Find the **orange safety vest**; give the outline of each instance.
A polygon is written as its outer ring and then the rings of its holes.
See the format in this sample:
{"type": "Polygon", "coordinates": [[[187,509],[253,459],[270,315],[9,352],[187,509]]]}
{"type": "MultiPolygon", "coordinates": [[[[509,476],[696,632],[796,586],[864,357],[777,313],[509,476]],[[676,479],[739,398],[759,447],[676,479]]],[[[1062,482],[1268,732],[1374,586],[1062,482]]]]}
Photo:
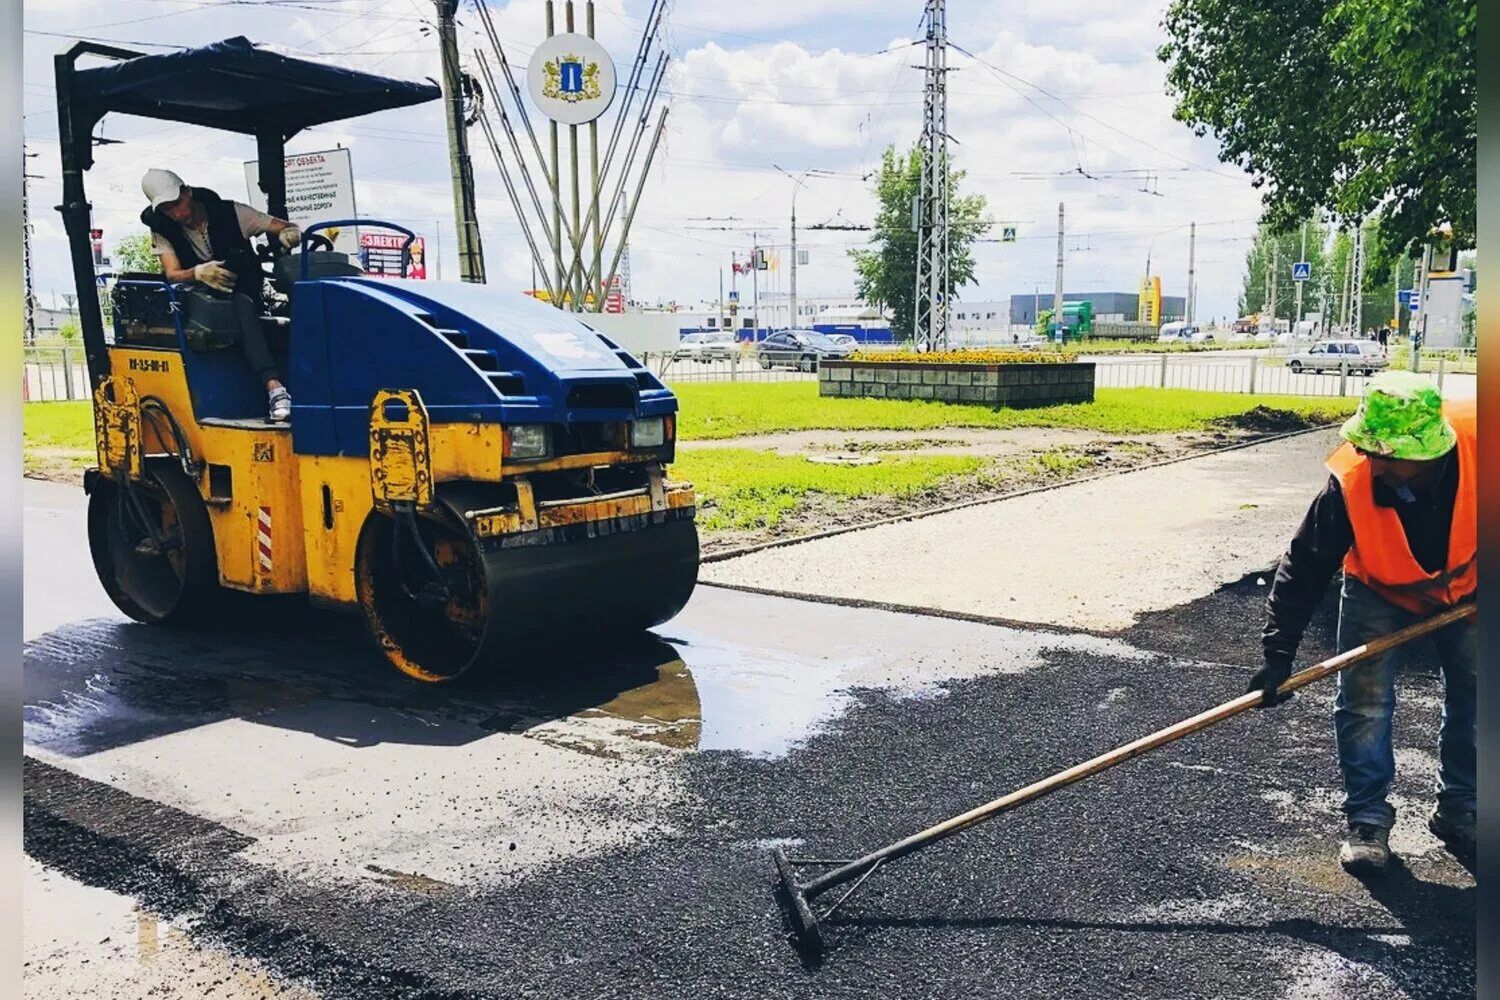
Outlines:
{"type": "Polygon", "coordinates": [[[1456,456],[1459,463],[1459,478],[1449,536],[1447,562],[1441,571],[1429,574],[1413,556],[1396,510],[1375,504],[1370,461],[1346,442],[1331,455],[1326,465],[1339,482],[1355,539],[1343,562],[1346,574],[1365,584],[1390,603],[1419,615],[1454,605],[1477,590],[1477,426],[1475,402],[1445,402],[1443,411],[1457,435],[1456,456]]]}

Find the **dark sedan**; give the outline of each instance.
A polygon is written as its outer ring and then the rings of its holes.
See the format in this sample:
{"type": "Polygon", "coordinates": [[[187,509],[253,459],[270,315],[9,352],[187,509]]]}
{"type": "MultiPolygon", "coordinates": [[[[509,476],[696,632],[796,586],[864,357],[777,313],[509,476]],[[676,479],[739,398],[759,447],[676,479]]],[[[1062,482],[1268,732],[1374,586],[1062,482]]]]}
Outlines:
{"type": "Polygon", "coordinates": [[[815,372],[820,361],[826,359],[840,359],[848,356],[853,350],[852,346],[839,344],[820,332],[801,329],[790,329],[772,333],[756,345],[756,352],[762,369],[769,369],[775,366],[794,367],[799,371],[815,372]]]}

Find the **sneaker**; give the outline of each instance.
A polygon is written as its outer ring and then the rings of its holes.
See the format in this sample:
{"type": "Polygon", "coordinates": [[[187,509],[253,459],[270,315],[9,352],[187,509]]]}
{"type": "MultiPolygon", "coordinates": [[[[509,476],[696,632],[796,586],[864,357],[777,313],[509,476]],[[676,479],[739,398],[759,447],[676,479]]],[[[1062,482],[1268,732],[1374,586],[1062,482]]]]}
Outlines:
{"type": "Polygon", "coordinates": [[[279,387],[269,392],[269,419],[278,422],[286,422],[291,415],[292,403],[288,390],[284,387],[279,387]]]}
{"type": "Polygon", "coordinates": [[[1340,845],[1339,858],[1341,865],[1352,873],[1381,873],[1389,867],[1391,857],[1388,842],[1389,830],[1372,824],[1355,823],[1350,825],[1348,836],[1340,845]]]}
{"type": "Polygon", "coordinates": [[[1463,856],[1471,856],[1475,853],[1476,845],[1475,812],[1471,811],[1465,812],[1446,812],[1439,806],[1430,815],[1428,823],[1429,830],[1444,843],[1453,854],[1463,856]]]}

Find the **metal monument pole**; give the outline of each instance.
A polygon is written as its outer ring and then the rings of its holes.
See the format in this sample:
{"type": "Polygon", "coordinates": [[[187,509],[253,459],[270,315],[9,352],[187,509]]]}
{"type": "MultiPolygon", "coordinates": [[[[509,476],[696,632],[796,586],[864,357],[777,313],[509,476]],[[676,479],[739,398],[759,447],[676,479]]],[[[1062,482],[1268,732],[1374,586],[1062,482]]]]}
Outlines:
{"type": "MultiPolygon", "coordinates": [[[[554,196],[553,202],[552,229],[556,237],[554,245],[554,286],[561,297],[563,286],[563,263],[561,234],[562,220],[559,168],[559,124],[554,118],[549,123],[550,183],[554,196]]],[[[547,0],[545,11],[545,29],[547,39],[555,35],[555,10],[553,0],[547,0]]],[[[561,309],[564,304],[560,298],[554,302],[561,309]]]]}

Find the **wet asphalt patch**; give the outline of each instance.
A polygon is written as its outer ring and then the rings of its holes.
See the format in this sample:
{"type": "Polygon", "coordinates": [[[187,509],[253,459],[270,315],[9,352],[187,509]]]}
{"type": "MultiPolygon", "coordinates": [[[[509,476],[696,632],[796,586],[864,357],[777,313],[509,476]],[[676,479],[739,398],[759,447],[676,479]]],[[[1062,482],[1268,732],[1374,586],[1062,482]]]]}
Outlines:
{"type": "MultiPolygon", "coordinates": [[[[1433,1000],[1474,995],[1474,886],[1441,852],[1425,851],[1382,881],[1362,884],[1340,871],[1333,855],[1339,829],[1328,688],[1305,692],[1283,709],[1243,716],[977,827],[876,874],[829,922],[830,951],[820,967],[806,968],[788,943],[768,852],[770,843],[788,843],[794,854],[852,857],[1241,693],[1247,669],[1165,656],[1137,660],[1077,651],[1052,653],[1032,671],[950,682],[922,697],[858,690],[849,709],[778,757],[709,750],[670,759],[689,793],[670,827],[627,847],[561,862],[477,889],[432,895],[385,885],[327,888],[257,866],[220,833],[182,837],[183,814],[111,798],[127,794],[28,763],[26,850],[83,882],[131,894],[167,915],[188,915],[201,934],[337,998],[623,997],[1281,997],[1293,993],[1433,1000]]],[[[1426,669],[1403,674],[1396,746],[1409,753],[1434,752],[1442,681],[1426,669]]],[[[1431,799],[1430,778],[1399,770],[1395,793],[1415,810],[1431,799]]]]}

